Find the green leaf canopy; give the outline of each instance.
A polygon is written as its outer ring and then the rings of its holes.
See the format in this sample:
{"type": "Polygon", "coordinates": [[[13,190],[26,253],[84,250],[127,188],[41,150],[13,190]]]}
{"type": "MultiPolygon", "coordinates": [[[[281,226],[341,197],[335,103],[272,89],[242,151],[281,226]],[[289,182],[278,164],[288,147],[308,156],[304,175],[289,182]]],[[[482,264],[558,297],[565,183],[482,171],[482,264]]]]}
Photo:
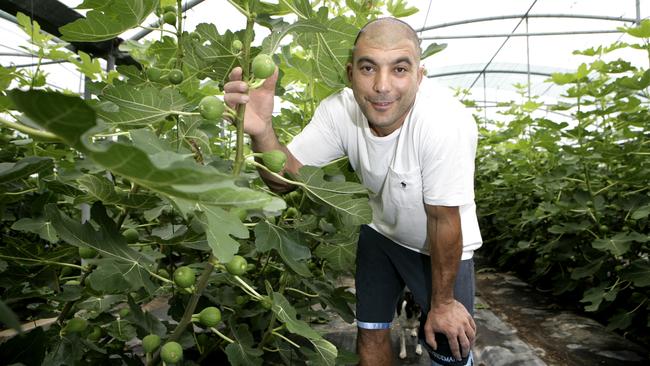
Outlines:
{"type": "Polygon", "coordinates": [[[72,42],[93,42],[106,40],[114,38],[124,32],[141,24],[157,5],[158,0],[110,0],[102,2],[95,1],[86,3],[95,8],[87,13],[86,18],[79,19],[60,28],[64,40],[72,42]]]}
{"type": "Polygon", "coordinates": [[[95,162],[114,173],[127,178],[141,186],[170,197],[176,197],[197,203],[225,206],[237,206],[245,208],[263,208],[268,207],[273,210],[281,209],[284,205],[283,201],[264,192],[237,186],[232,176],[210,166],[201,166],[188,156],[171,151],[162,151],[151,155],[138,146],[120,142],[104,144],[90,142],[86,135],[90,135],[97,128],[95,111],[80,98],[56,93],[32,90],[24,92],[12,89],[10,96],[19,109],[43,128],[60,137],[63,141],[89,156],[95,162]]]}
{"type": "Polygon", "coordinates": [[[104,258],[97,262],[97,267],[90,277],[91,285],[93,289],[110,292],[123,291],[134,291],[143,287],[152,293],[156,288],[149,278],[151,269],[154,263],[152,259],[128,246],[124,237],[119,233],[115,224],[107,215],[104,207],[97,202],[91,209],[91,217],[97,223],[99,230],[95,230],[89,222],[83,224],[71,219],[60,211],[55,204],[49,204],[45,206],[45,215],[50,220],[58,235],[68,244],[78,247],[88,247],[97,251],[104,258]]]}
{"type": "Polygon", "coordinates": [[[99,98],[103,101],[107,101],[112,103],[118,107],[117,111],[107,108],[98,110],[98,114],[105,122],[117,125],[128,125],[129,127],[140,126],[147,126],[151,124],[159,122],[175,111],[182,111],[188,104],[178,91],[172,88],[164,88],[160,90],[152,87],[146,87],[135,89],[128,85],[124,84],[106,89],[99,98]]]}
{"type": "Polygon", "coordinates": [[[295,233],[290,233],[278,226],[273,225],[263,220],[255,227],[256,245],[257,249],[261,252],[267,252],[272,249],[276,250],[286,264],[297,273],[305,277],[311,277],[311,273],[308,268],[304,260],[311,258],[311,253],[308,247],[301,245],[296,237],[295,233]]]}
{"type": "Polygon", "coordinates": [[[31,156],[14,163],[0,163],[0,184],[28,177],[33,174],[46,170],[51,170],[53,166],[53,160],[48,157],[41,157],[31,156]]]}
{"type": "Polygon", "coordinates": [[[309,166],[305,166],[300,169],[299,174],[296,179],[305,185],[301,187],[310,197],[316,201],[327,205],[331,207],[352,225],[358,225],[370,223],[372,219],[372,213],[367,196],[368,192],[366,188],[357,183],[351,182],[339,182],[325,181],[323,170],[309,166]],[[352,195],[364,195],[364,197],[353,198],[352,195]]]}

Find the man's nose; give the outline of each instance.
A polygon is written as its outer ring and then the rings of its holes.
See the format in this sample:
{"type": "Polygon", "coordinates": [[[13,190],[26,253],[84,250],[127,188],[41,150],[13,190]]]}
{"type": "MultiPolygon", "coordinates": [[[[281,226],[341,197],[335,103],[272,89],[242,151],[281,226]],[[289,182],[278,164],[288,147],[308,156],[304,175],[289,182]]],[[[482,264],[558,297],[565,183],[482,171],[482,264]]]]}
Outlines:
{"type": "Polygon", "coordinates": [[[376,73],[374,87],[375,92],[380,93],[386,93],[390,91],[390,81],[389,77],[388,72],[382,70],[382,71],[376,73]]]}

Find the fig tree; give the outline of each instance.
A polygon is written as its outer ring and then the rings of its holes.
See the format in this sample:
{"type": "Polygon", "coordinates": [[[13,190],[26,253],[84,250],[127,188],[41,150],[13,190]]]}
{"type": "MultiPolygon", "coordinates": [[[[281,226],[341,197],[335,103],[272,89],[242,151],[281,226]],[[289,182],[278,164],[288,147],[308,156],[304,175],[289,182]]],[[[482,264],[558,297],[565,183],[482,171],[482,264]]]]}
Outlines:
{"type": "Polygon", "coordinates": [[[285,153],[279,150],[274,150],[270,151],[262,153],[262,159],[263,163],[267,168],[273,172],[278,173],[283,169],[287,159],[285,153]]]}
{"type": "Polygon", "coordinates": [[[145,352],[148,353],[153,353],[159,347],[161,343],[161,339],[158,335],[154,334],[150,334],[146,336],[145,336],[142,341],[142,346],[145,352]]]}
{"type": "Polygon", "coordinates": [[[213,327],[217,325],[221,320],[221,313],[219,309],[215,307],[207,307],[202,310],[199,314],[198,319],[201,324],[206,327],[213,327]]]}
{"type": "Polygon", "coordinates": [[[246,259],[243,256],[235,255],[225,266],[227,270],[230,274],[237,275],[242,275],[246,273],[248,264],[246,259]]]}
{"type": "Polygon", "coordinates": [[[184,288],[188,288],[195,284],[196,279],[194,271],[191,267],[183,266],[176,269],[173,275],[173,279],[175,284],[179,287],[184,288]]]}
{"type": "Polygon", "coordinates": [[[219,120],[222,116],[225,109],[225,106],[223,101],[215,96],[207,96],[202,98],[199,104],[199,112],[204,119],[209,120],[219,120]]]}
{"type": "Polygon", "coordinates": [[[237,39],[233,41],[232,45],[232,49],[234,52],[238,52],[242,50],[243,46],[242,42],[239,40],[237,39]]]}
{"type": "Polygon", "coordinates": [[[82,332],[87,329],[88,324],[86,319],[76,317],[71,319],[70,319],[62,330],[62,334],[74,333],[78,332],[82,332]]]}
{"type": "Polygon", "coordinates": [[[289,207],[285,212],[285,217],[288,218],[295,218],[300,216],[300,212],[294,207],[289,207]]]}
{"type": "Polygon", "coordinates": [[[256,79],[263,79],[267,78],[272,75],[275,69],[275,65],[273,61],[272,57],[266,54],[259,54],[252,60],[252,71],[256,79]]]}
{"type": "Polygon", "coordinates": [[[169,272],[164,268],[160,268],[157,270],[157,274],[162,277],[166,279],[169,279],[170,277],[169,272]]]}
{"type": "Polygon", "coordinates": [[[171,70],[170,70],[167,77],[169,82],[172,84],[176,85],[180,84],[183,80],[184,76],[182,71],[178,69],[173,69],[171,70]]]}
{"type": "Polygon", "coordinates": [[[164,23],[175,26],[176,24],[176,13],[173,11],[169,11],[164,13],[163,18],[164,23]]]}
{"type": "Polygon", "coordinates": [[[182,347],[178,342],[171,341],[164,344],[161,349],[160,356],[163,361],[168,364],[175,364],[182,360],[183,356],[183,351],[182,347]]]}
{"type": "Polygon", "coordinates": [[[97,255],[97,251],[93,248],[89,247],[80,247],[79,246],[78,251],[80,258],[82,258],[86,259],[95,257],[97,255]]]}
{"type": "Polygon", "coordinates": [[[131,244],[136,243],[139,239],[139,234],[137,230],[133,228],[127,228],[123,233],[123,235],[126,239],[127,243],[131,244]]]}
{"type": "Polygon", "coordinates": [[[163,73],[162,69],[155,67],[149,67],[146,71],[147,77],[150,81],[155,82],[160,82],[162,77],[162,73],[163,73]]]}
{"type": "Polygon", "coordinates": [[[102,335],[102,331],[100,327],[99,326],[95,326],[91,329],[93,330],[88,334],[87,339],[90,341],[94,342],[98,341],[101,337],[102,335]]]}

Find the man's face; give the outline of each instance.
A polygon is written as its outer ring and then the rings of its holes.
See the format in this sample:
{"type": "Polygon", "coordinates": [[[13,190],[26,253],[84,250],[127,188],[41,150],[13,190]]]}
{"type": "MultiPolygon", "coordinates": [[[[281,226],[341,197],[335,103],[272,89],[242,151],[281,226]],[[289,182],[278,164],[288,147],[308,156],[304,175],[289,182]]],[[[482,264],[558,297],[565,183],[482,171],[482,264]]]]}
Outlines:
{"type": "Polygon", "coordinates": [[[390,31],[390,26],[383,29],[370,31],[359,39],[353,54],[352,64],[348,64],[348,75],[356,100],[374,132],[380,136],[388,135],[402,125],[414,102],[417,90],[423,74],[422,70],[419,66],[419,56],[415,44],[407,37],[399,36],[400,29],[390,31]]]}

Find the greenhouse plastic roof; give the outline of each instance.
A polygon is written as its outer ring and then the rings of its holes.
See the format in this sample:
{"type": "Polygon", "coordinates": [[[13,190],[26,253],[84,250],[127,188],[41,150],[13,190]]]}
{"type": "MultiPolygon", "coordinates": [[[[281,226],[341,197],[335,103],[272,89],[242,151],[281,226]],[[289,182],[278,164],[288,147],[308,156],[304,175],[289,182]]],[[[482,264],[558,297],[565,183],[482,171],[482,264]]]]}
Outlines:
{"type": "MultiPolygon", "coordinates": [[[[527,85],[530,77],[530,94],[555,100],[562,95],[562,89],[545,82],[552,72],[569,72],[591,58],[571,54],[574,50],[608,45],[616,41],[631,41],[627,35],[617,31],[617,27],[632,26],[634,20],[647,18],[648,10],[640,0],[506,0],[495,1],[473,0],[437,1],[429,0],[408,0],[408,4],[419,9],[418,13],[404,19],[421,33],[423,49],[433,42],[447,44],[447,49],[424,60],[428,76],[449,87],[471,90],[471,98],[485,106],[493,105],[497,102],[520,99],[513,84],[527,85]],[[618,18],[613,20],[593,19],[578,16],[618,18]],[[505,18],[482,21],[478,18],[505,18]]],[[[213,22],[220,29],[242,29],[245,23],[243,16],[224,0],[193,1],[199,3],[187,11],[188,19],[185,29],[192,30],[198,23],[213,22]]],[[[11,21],[0,20],[0,29],[3,41],[0,45],[0,64],[4,66],[35,63],[34,57],[16,56],[25,53],[19,46],[26,44],[27,37],[11,21]]],[[[71,64],[45,65],[53,87],[81,92],[83,85],[82,77],[71,64]]],[[[647,66],[648,58],[641,54],[623,54],[614,52],[610,57],[626,59],[634,64],[647,66]]],[[[73,7],[80,4],[82,0],[63,0],[64,4],[73,7]]],[[[257,42],[269,32],[259,27],[257,42]]],[[[126,39],[137,34],[137,30],[125,33],[121,37],[126,39]]],[[[153,14],[150,22],[155,21],[153,14]]]]}

